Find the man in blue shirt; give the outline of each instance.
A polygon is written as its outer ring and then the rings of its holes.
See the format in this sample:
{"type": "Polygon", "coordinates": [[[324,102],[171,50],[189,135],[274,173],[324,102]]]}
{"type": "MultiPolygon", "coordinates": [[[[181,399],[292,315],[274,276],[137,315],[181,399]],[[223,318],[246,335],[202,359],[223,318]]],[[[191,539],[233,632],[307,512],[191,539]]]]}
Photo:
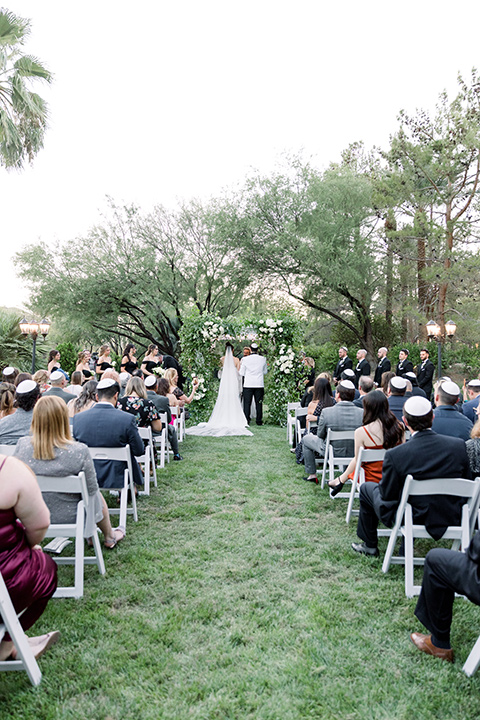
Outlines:
{"type": "Polygon", "coordinates": [[[470,434],[473,424],[463,413],[458,411],[455,406],[458,401],[460,392],[459,386],[454,382],[447,380],[438,384],[435,389],[435,400],[436,408],[434,412],[434,416],[432,430],[437,433],[443,435],[460,438],[465,441],[470,438],[470,434]]]}

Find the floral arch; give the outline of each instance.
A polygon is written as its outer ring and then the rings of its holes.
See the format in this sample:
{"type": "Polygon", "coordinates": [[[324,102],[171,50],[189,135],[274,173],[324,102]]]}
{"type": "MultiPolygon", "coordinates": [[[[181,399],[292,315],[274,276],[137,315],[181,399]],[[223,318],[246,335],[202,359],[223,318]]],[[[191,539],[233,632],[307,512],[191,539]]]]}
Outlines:
{"type": "Polygon", "coordinates": [[[231,317],[223,319],[217,316],[195,312],[185,319],[180,335],[180,340],[182,349],[181,362],[186,374],[199,377],[200,383],[195,400],[190,406],[191,417],[196,422],[208,420],[216,399],[219,384],[218,371],[221,366],[220,358],[224,354],[225,342],[230,341],[234,347],[234,355],[241,356],[243,347],[254,341],[259,345],[260,352],[266,357],[268,369],[265,385],[264,411],[267,422],[281,425],[285,423],[286,403],[298,399],[298,382],[303,372],[299,345],[301,333],[299,320],[291,314],[283,312],[271,317],[231,317]]]}

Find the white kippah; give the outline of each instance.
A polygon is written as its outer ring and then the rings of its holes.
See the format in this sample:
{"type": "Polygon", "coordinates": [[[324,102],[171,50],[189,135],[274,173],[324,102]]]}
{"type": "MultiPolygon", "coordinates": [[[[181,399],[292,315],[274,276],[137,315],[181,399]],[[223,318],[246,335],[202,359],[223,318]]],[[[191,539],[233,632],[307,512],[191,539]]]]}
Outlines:
{"type": "Polygon", "coordinates": [[[3,374],[8,376],[14,374],[15,370],[15,368],[11,366],[8,366],[3,369],[3,374]]]}
{"type": "Polygon", "coordinates": [[[37,387],[37,383],[35,381],[27,379],[19,383],[19,384],[16,389],[16,393],[19,394],[23,394],[31,392],[37,387]]]}
{"type": "Polygon", "coordinates": [[[470,381],[469,380],[468,387],[479,389],[480,387],[480,380],[478,379],[474,379],[470,381]]]}
{"type": "Polygon", "coordinates": [[[349,380],[343,380],[339,382],[339,386],[340,386],[346,389],[355,390],[355,385],[349,380]]]}
{"type": "Polygon", "coordinates": [[[346,375],[354,377],[355,376],[355,372],[352,369],[348,368],[342,372],[346,375]]]}
{"type": "Polygon", "coordinates": [[[123,372],[119,374],[119,380],[121,384],[121,385],[125,385],[127,383],[131,376],[130,374],[126,372],[123,372]]]}
{"type": "Polygon", "coordinates": [[[107,378],[100,381],[97,386],[97,391],[99,390],[106,389],[110,387],[115,384],[115,380],[111,378],[107,378]]]}
{"type": "Polygon", "coordinates": [[[460,392],[460,388],[459,387],[455,382],[451,381],[445,381],[447,382],[442,382],[440,388],[441,386],[442,391],[449,395],[454,396],[458,396],[460,392]]]}
{"type": "Polygon", "coordinates": [[[157,378],[152,375],[148,376],[147,377],[144,382],[145,382],[146,387],[152,387],[156,384],[157,380],[157,378]]]}
{"type": "Polygon", "coordinates": [[[258,349],[258,345],[255,343],[251,343],[251,345],[250,346],[252,350],[256,350],[258,349]]]}
{"type": "Polygon", "coordinates": [[[416,376],[414,372],[410,371],[406,373],[405,372],[405,377],[407,377],[416,379],[417,376],[416,376]]]}
{"type": "Polygon", "coordinates": [[[432,406],[429,400],[421,396],[413,396],[405,402],[403,408],[404,412],[412,416],[417,417],[421,417],[426,415],[432,410],[432,406]]]}
{"type": "Polygon", "coordinates": [[[53,372],[52,372],[50,376],[50,380],[55,382],[55,381],[63,379],[65,376],[63,373],[57,370],[53,372]]]}
{"type": "Polygon", "coordinates": [[[407,384],[405,378],[398,376],[396,376],[391,378],[390,382],[393,388],[397,390],[402,390],[406,388],[407,384]]]}

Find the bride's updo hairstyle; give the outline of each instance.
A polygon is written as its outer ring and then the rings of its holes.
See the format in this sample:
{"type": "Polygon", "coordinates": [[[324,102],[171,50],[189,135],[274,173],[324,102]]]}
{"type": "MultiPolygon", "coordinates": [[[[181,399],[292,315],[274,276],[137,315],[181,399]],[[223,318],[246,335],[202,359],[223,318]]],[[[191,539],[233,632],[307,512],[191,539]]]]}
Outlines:
{"type": "Polygon", "coordinates": [[[234,348],[232,344],[233,343],[227,342],[225,346],[225,353],[229,347],[232,351],[232,355],[233,354],[234,348]]]}

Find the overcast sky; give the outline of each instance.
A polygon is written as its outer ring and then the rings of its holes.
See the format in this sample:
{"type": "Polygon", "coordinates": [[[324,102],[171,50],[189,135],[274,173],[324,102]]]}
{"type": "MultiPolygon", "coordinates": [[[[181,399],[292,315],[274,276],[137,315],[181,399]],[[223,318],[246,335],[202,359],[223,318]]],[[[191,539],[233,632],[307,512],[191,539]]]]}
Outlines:
{"type": "Polygon", "coordinates": [[[477,35],[480,18],[480,3],[467,0],[456,11],[451,2],[420,0],[390,3],[377,1],[333,3],[322,0],[190,0],[164,1],[84,0],[80,3],[61,0],[4,0],[9,10],[32,21],[32,33],[26,51],[40,58],[54,74],[53,86],[37,89],[49,102],[50,120],[44,147],[32,165],[21,172],[0,170],[1,223],[2,273],[0,305],[25,305],[29,289],[22,287],[7,259],[24,246],[39,240],[71,242],[99,220],[109,194],[118,202],[134,202],[146,209],[157,203],[173,206],[178,198],[210,197],[242,181],[253,168],[271,171],[283,152],[303,151],[321,168],[339,159],[340,151],[356,140],[385,147],[396,128],[398,110],[434,109],[439,93],[445,89],[453,96],[459,70],[468,81],[472,67],[480,65],[477,35]]]}

